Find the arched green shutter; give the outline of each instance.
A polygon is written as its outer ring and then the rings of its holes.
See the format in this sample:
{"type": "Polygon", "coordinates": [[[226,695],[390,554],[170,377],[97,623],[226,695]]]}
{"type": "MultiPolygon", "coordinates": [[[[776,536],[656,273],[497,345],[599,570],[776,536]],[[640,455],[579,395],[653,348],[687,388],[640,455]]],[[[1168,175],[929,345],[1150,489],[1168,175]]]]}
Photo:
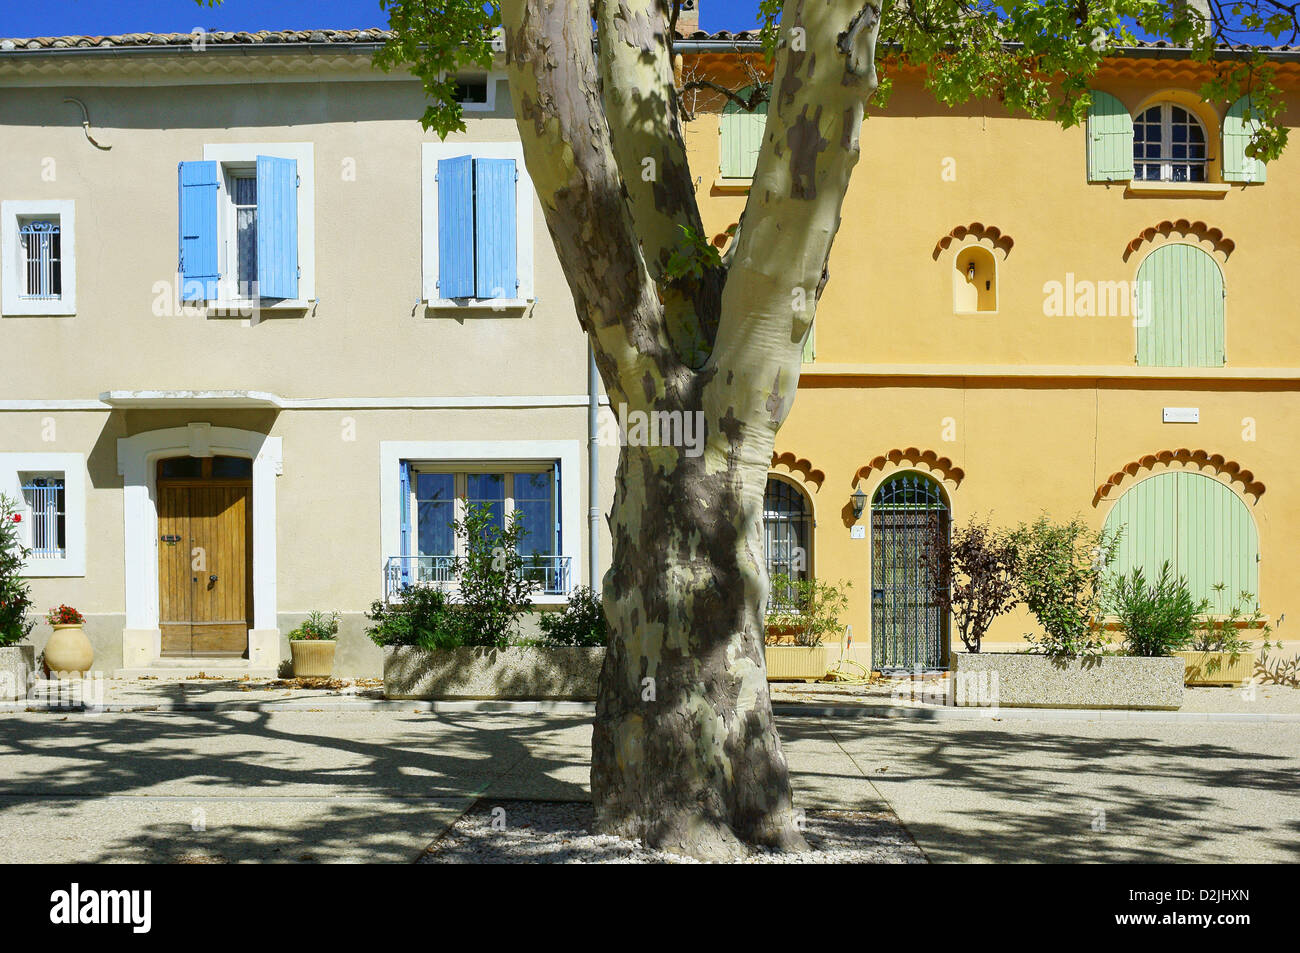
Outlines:
{"type": "MultiPolygon", "coordinates": [[[[721,175],[725,178],[749,178],[753,176],[766,125],[768,105],[765,101],[751,112],[729,100],[723,110],[720,123],[720,163],[721,175]]],[[[737,92],[740,97],[745,98],[750,96],[753,87],[747,87],[737,92]]]]}
{"type": "Polygon", "coordinates": [[[1265,163],[1247,155],[1245,151],[1258,125],[1257,120],[1244,118],[1251,103],[1250,96],[1244,96],[1233,103],[1225,116],[1222,133],[1222,176],[1225,181],[1238,182],[1263,182],[1267,179],[1265,163]]]}
{"type": "Polygon", "coordinates": [[[1088,181],[1126,181],[1133,179],[1133,124],[1131,116],[1120,100],[1105,92],[1090,89],[1091,101],[1087,123],[1088,155],[1088,181]]]}
{"type": "Polygon", "coordinates": [[[1137,276],[1137,363],[1142,366],[1183,367],[1216,367],[1225,364],[1224,337],[1224,288],[1222,274],[1216,262],[1206,252],[1192,245],[1176,243],[1155,248],[1142,263],[1137,276]]]}
{"type": "Polygon", "coordinates": [[[1212,612],[1227,614],[1243,592],[1254,594],[1256,601],[1245,609],[1253,609],[1258,596],[1258,531],[1245,503],[1230,488],[1212,478],[1198,473],[1179,471],[1154,475],[1133,486],[1117,500],[1105,523],[1108,533],[1124,529],[1111,569],[1124,575],[1141,566],[1148,580],[1153,580],[1166,560],[1175,573],[1186,578],[1194,599],[1209,598],[1212,612]],[[1222,593],[1213,588],[1222,582],[1222,593]]]}

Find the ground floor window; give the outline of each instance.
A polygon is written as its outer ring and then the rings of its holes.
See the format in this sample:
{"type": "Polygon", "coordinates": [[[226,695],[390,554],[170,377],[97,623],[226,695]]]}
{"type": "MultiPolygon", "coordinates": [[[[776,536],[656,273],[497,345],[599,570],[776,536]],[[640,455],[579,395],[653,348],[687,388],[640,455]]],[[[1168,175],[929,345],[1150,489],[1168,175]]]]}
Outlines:
{"type": "Polygon", "coordinates": [[[1106,518],[1106,531],[1120,534],[1120,541],[1111,562],[1112,571],[1127,574],[1139,566],[1149,580],[1156,578],[1163,563],[1169,561],[1173,572],[1186,578],[1194,599],[1208,598],[1213,613],[1226,614],[1241,601],[1241,593],[1251,593],[1251,599],[1242,611],[1250,611],[1258,606],[1258,532],[1247,504],[1228,486],[1202,473],[1176,471],[1157,474],[1134,484],[1118,499],[1106,518]]]}
{"type": "MultiPolygon", "coordinates": [[[[781,575],[791,580],[811,579],[811,539],[812,519],[811,506],[803,490],[793,483],[778,476],[769,476],[765,489],[763,519],[765,557],[770,581],[781,575]]],[[[792,607],[795,600],[793,587],[780,588],[774,585],[769,597],[770,604],[779,607],[792,607]]]]}
{"type": "Polygon", "coordinates": [[[30,536],[31,559],[64,559],[67,551],[65,479],[62,474],[20,474],[23,498],[31,518],[30,536]]]}

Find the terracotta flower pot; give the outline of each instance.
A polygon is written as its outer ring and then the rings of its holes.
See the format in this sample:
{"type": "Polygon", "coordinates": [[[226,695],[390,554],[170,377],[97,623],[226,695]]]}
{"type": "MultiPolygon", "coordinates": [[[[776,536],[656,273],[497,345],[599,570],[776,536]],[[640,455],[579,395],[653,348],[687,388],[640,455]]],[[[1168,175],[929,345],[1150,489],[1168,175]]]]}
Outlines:
{"type": "Polygon", "coordinates": [[[329,678],[332,674],[336,642],[332,640],[291,640],[290,644],[294,678],[316,677],[329,678]]]}
{"type": "Polygon", "coordinates": [[[91,668],[94,660],[94,649],[84,632],[82,624],[53,625],[53,634],[47,643],[44,650],[45,666],[52,676],[68,678],[75,677],[83,678],[91,668]]]}

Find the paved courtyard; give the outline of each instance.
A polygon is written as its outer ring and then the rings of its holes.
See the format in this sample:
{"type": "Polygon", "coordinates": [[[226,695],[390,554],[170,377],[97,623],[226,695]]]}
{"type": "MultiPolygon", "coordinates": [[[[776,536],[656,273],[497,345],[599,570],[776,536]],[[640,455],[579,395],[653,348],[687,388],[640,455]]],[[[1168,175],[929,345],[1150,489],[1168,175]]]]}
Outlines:
{"type": "MultiPolygon", "coordinates": [[[[6,862],[174,861],[200,863],[251,861],[412,861],[477,799],[586,800],[590,727],[587,714],[322,710],[0,714],[0,849],[6,862]]],[[[917,719],[782,717],[780,724],[803,806],[895,813],[930,861],[1293,862],[1300,860],[1300,723],[1157,723],[1029,720],[929,721],[917,719]]]]}

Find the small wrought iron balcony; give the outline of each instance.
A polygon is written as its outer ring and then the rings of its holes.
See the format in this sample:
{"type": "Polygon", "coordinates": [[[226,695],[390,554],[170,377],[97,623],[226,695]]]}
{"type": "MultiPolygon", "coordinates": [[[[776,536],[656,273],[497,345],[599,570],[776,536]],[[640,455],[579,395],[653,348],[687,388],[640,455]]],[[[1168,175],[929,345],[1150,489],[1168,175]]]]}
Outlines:
{"type": "MultiPolygon", "coordinates": [[[[451,590],[456,587],[455,556],[389,556],[386,561],[384,573],[384,597],[387,602],[398,601],[402,589],[413,586],[436,586],[451,590]]],[[[525,578],[534,579],[540,583],[540,593],[544,595],[568,595],[572,588],[571,575],[571,556],[531,556],[525,558],[522,572],[525,578]]]]}

